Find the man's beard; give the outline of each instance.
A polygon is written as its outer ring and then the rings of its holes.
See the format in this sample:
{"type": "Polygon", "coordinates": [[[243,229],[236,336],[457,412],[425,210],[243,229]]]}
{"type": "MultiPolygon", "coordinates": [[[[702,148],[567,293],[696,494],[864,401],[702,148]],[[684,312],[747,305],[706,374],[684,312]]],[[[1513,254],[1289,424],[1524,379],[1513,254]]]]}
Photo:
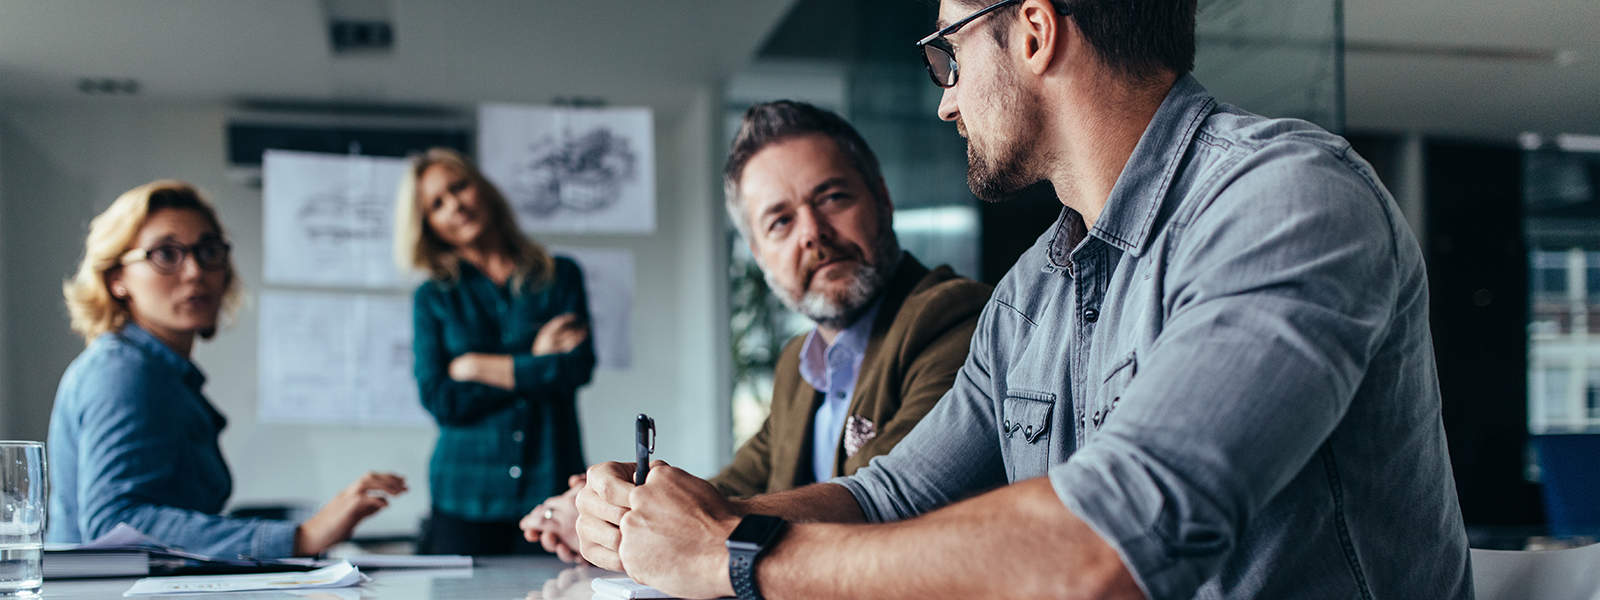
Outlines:
{"type": "Polygon", "coordinates": [[[970,190],[978,198],[987,202],[1001,202],[1014,196],[1022,190],[1036,182],[1038,178],[1025,176],[1025,156],[1029,153],[1023,151],[1024,144],[1014,143],[998,158],[992,160],[978,151],[973,143],[969,139],[968,148],[969,169],[966,177],[970,190]]]}
{"type": "MultiPolygon", "coordinates": [[[[821,326],[833,329],[844,329],[854,322],[878,296],[893,275],[901,256],[901,250],[891,228],[879,234],[874,250],[875,262],[869,264],[863,256],[857,256],[858,262],[852,273],[845,276],[850,281],[837,301],[825,292],[809,290],[809,280],[805,290],[797,294],[783,288],[769,270],[765,271],[766,282],[784,306],[821,326]]],[[[832,255],[845,255],[843,251],[832,255]]]]}
{"type": "MultiPolygon", "coordinates": [[[[1011,109],[1010,126],[1011,134],[1002,147],[992,156],[981,152],[962,121],[958,121],[958,127],[967,138],[967,152],[969,164],[967,179],[970,189],[975,196],[987,202],[999,202],[1014,196],[1042,178],[1030,174],[1030,164],[1037,164],[1037,138],[1043,125],[1039,99],[1025,93],[1017,86],[1008,81],[1002,83],[1001,89],[987,96],[1001,99],[997,105],[1011,109]]],[[[996,137],[996,132],[990,131],[991,137],[996,137]]]]}

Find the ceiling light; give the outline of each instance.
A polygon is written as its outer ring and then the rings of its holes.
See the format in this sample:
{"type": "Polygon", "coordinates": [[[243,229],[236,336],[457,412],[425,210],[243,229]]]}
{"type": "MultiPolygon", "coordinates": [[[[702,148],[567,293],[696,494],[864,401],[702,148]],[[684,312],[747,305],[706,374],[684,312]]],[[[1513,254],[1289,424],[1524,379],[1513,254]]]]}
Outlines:
{"type": "Polygon", "coordinates": [[[1567,152],[1600,153],[1600,136],[1594,135],[1568,134],[1564,133],[1555,136],[1555,143],[1557,147],[1567,152]]]}

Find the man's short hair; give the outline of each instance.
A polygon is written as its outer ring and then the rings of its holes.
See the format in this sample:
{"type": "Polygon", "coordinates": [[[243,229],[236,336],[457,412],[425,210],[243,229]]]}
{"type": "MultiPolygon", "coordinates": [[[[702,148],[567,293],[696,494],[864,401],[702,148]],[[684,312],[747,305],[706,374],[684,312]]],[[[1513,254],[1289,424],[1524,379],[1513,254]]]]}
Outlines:
{"type": "MultiPolygon", "coordinates": [[[[1149,81],[1166,69],[1180,75],[1189,73],[1194,67],[1197,0],[1051,0],[1058,10],[1068,10],[1101,62],[1121,74],[1135,81],[1149,81]]],[[[1010,25],[1010,20],[1002,20],[990,29],[1003,47],[1010,25]]],[[[960,4],[979,8],[991,4],[994,0],[959,0],[960,4]]]]}
{"type": "Polygon", "coordinates": [[[726,206],[730,218],[741,233],[748,238],[750,225],[745,221],[738,185],[744,169],[751,158],[763,149],[775,143],[803,135],[820,134],[830,138],[856,169],[874,196],[880,209],[888,200],[882,197],[883,179],[877,158],[860,134],[847,122],[836,114],[807,103],[788,100],[780,100],[753,105],[745,112],[739,129],[732,143],[723,176],[726,206]]]}

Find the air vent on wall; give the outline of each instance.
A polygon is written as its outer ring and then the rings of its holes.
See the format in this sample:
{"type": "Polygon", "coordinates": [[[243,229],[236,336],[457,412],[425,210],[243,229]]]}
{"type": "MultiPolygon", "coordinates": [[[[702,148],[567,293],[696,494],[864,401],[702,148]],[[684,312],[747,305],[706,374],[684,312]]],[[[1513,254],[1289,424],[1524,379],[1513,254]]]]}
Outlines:
{"type": "Polygon", "coordinates": [[[337,58],[391,53],[396,40],[391,0],[321,0],[324,21],[327,25],[331,53],[337,58]]]}
{"type": "Polygon", "coordinates": [[[229,177],[245,185],[260,185],[262,154],[269,149],[342,154],[355,153],[370,156],[406,156],[438,145],[471,154],[474,120],[470,109],[440,106],[350,104],[277,100],[249,100],[240,102],[229,114],[225,130],[229,177]]]}
{"type": "Polygon", "coordinates": [[[362,21],[336,20],[329,23],[331,49],[336,54],[386,52],[391,51],[394,42],[393,29],[389,23],[380,21],[362,21]]]}
{"type": "Polygon", "coordinates": [[[91,95],[136,95],[142,86],[138,80],[129,78],[95,77],[83,77],[78,80],[76,87],[81,93],[91,95]]]}

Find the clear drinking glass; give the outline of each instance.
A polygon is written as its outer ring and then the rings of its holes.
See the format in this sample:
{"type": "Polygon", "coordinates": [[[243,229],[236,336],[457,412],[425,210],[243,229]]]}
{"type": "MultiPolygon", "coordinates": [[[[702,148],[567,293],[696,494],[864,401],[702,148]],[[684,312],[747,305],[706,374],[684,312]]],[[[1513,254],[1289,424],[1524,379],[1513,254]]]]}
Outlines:
{"type": "Polygon", "coordinates": [[[44,444],[28,441],[0,441],[0,599],[37,598],[42,584],[42,549],[48,498],[48,484],[44,444]]]}

